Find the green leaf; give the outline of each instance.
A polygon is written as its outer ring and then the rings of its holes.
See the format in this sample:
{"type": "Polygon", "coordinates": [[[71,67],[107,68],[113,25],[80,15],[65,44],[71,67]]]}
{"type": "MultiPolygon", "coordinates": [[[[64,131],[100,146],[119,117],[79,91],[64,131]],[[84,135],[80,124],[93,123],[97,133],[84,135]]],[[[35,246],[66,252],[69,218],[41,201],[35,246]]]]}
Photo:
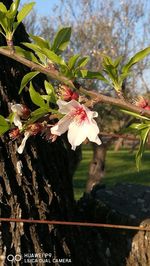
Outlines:
{"type": "Polygon", "coordinates": [[[8,12],[7,15],[9,18],[13,18],[13,20],[14,20],[17,13],[18,7],[20,3],[20,0],[15,0],[17,1],[13,1],[13,3],[12,3],[8,12]]]}
{"type": "MultiPolygon", "coordinates": [[[[39,64],[39,61],[38,60],[32,52],[28,51],[25,50],[18,46],[13,47],[15,48],[16,53],[22,56],[27,59],[36,63],[39,64]]],[[[8,49],[7,47],[6,49],[8,49]]]]}
{"type": "Polygon", "coordinates": [[[46,107],[45,101],[44,100],[40,94],[39,92],[38,94],[37,90],[36,92],[32,84],[32,82],[30,82],[30,86],[29,91],[32,102],[36,105],[40,107],[46,107]]]}
{"type": "Polygon", "coordinates": [[[49,107],[50,98],[50,95],[41,95],[41,96],[47,103],[49,107]]]}
{"type": "Polygon", "coordinates": [[[36,54],[38,57],[40,61],[39,64],[41,63],[42,65],[47,66],[47,56],[44,55],[44,54],[40,52],[36,52],[36,54]]]}
{"type": "Polygon", "coordinates": [[[26,127],[31,124],[35,122],[42,117],[43,117],[43,113],[40,113],[42,114],[32,116],[26,123],[26,125],[25,123],[22,129],[22,131],[25,130],[26,127]]]}
{"type": "Polygon", "coordinates": [[[11,125],[12,125],[12,124],[14,121],[15,113],[13,112],[9,114],[8,119],[11,125]]]}
{"type": "Polygon", "coordinates": [[[55,53],[53,51],[46,49],[48,48],[43,48],[43,52],[47,57],[48,59],[54,63],[58,64],[59,65],[66,65],[63,59],[55,53]]]}
{"type": "Polygon", "coordinates": [[[106,83],[109,84],[109,81],[99,72],[94,72],[87,70],[81,70],[77,72],[77,77],[80,77],[90,79],[96,79],[101,80],[106,83]]]}
{"type": "Polygon", "coordinates": [[[41,48],[36,44],[24,42],[21,43],[28,48],[33,50],[35,53],[38,52],[43,53],[44,54],[41,48]]]}
{"type": "Polygon", "coordinates": [[[47,81],[46,80],[44,81],[45,89],[47,94],[50,95],[53,93],[54,93],[54,89],[52,85],[53,84],[51,84],[47,81]]]}
{"type": "MultiPolygon", "coordinates": [[[[135,129],[137,131],[138,130],[139,131],[144,129],[148,127],[148,125],[144,123],[134,123],[130,125],[129,128],[130,129],[135,129]]],[[[149,124],[149,126],[150,126],[150,125],[149,124]]]]}
{"type": "Polygon", "coordinates": [[[31,3],[25,4],[21,10],[19,12],[17,16],[17,19],[18,23],[21,23],[23,19],[27,16],[32,9],[35,4],[35,2],[33,2],[31,3]]]}
{"type": "Polygon", "coordinates": [[[42,116],[50,111],[49,110],[49,109],[44,107],[41,107],[37,109],[31,113],[31,117],[34,117],[39,116],[37,117],[42,116]]]}
{"type": "Polygon", "coordinates": [[[2,135],[7,131],[10,129],[10,125],[9,124],[6,120],[1,114],[0,117],[0,135],[2,135]]]}
{"type": "Polygon", "coordinates": [[[13,25],[13,33],[14,33],[20,23],[16,22],[14,22],[13,25]]]}
{"type": "Polygon", "coordinates": [[[139,171],[141,163],[141,160],[144,152],[145,146],[148,136],[148,135],[150,131],[150,127],[148,127],[144,129],[140,132],[140,145],[136,155],[136,164],[138,171],[139,171]]]}
{"type": "Polygon", "coordinates": [[[90,58],[88,57],[90,56],[85,56],[87,57],[84,57],[79,60],[78,61],[76,64],[76,68],[79,67],[84,67],[88,62],[90,58]]]}
{"type": "Polygon", "coordinates": [[[118,75],[117,70],[114,66],[110,65],[106,65],[104,69],[104,70],[112,81],[114,82],[112,83],[117,83],[118,79],[118,75]]]}
{"type": "Polygon", "coordinates": [[[118,67],[121,62],[123,58],[123,56],[120,56],[117,58],[116,59],[113,63],[114,67],[118,67]]]}
{"type": "Polygon", "coordinates": [[[135,54],[129,61],[126,65],[124,65],[123,69],[122,67],[122,72],[128,72],[129,69],[135,64],[141,60],[145,57],[150,54],[150,47],[148,47],[143,50],[135,54]]]}
{"type": "Polygon", "coordinates": [[[130,75],[132,74],[129,72],[126,73],[120,74],[118,78],[118,83],[120,86],[121,87],[124,80],[130,75]]]}
{"type": "Polygon", "coordinates": [[[0,12],[0,24],[2,27],[5,33],[9,32],[8,31],[7,29],[8,25],[8,22],[6,17],[4,13],[0,12]]]}
{"type": "Polygon", "coordinates": [[[69,59],[68,64],[68,66],[71,71],[72,67],[73,69],[77,61],[80,56],[79,54],[73,56],[69,59]]]}
{"type": "Polygon", "coordinates": [[[42,48],[42,50],[38,45],[30,43],[22,43],[22,44],[31,49],[38,54],[40,53],[47,57],[48,59],[54,63],[62,65],[66,65],[64,61],[61,57],[57,55],[52,51],[46,48],[42,48]]]}
{"type": "Polygon", "coordinates": [[[45,80],[44,82],[45,88],[45,89],[47,93],[50,97],[50,102],[55,103],[56,103],[56,98],[54,88],[49,82],[45,80]]]}
{"type": "Polygon", "coordinates": [[[139,119],[142,119],[150,121],[150,119],[146,117],[133,112],[127,110],[121,109],[119,110],[122,111],[122,112],[135,117],[139,119]]]}
{"type": "Polygon", "coordinates": [[[36,54],[39,58],[42,64],[47,65],[47,55],[45,55],[45,52],[36,44],[23,42],[22,44],[30,49],[32,49],[36,54]]]}
{"type": "Polygon", "coordinates": [[[24,88],[27,84],[29,82],[36,76],[41,72],[35,71],[33,72],[27,73],[23,78],[21,82],[20,90],[19,91],[19,95],[21,93],[24,88]]]}
{"type": "Polygon", "coordinates": [[[61,29],[56,33],[56,35],[53,42],[51,49],[56,53],[61,52],[59,51],[64,51],[66,48],[70,40],[71,34],[71,29],[70,27],[66,27],[61,29]]]}
{"type": "MultiPolygon", "coordinates": [[[[42,64],[47,65],[47,55],[45,55],[45,52],[36,44],[31,43],[27,43],[23,42],[22,44],[28,48],[34,51],[39,58],[42,64]]],[[[41,63],[38,61],[37,59],[38,63],[41,63]]]]}
{"type": "Polygon", "coordinates": [[[24,130],[26,127],[27,126],[35,122],[42,117],[44,117],[42,116],[48,113],[57,113],[59,112],[55,110],[47,107],[46,105],[45,107],[41,107],[37,109],[31,113],[31,117],[27,122],[25,125],[24,130]]]}
{"type": "Polygon", "coordinates": [[[40,48],[45,48],[50,49],[50,45],[48,41],[43,38],[39,36],[35,36],[31,34],[30,35],[31,37],[40,48]]]}
{"type": "Polygon", "coordinates": [[[0,3],[0,12],[6,13],[7,11],[7,9],[5,5],[1,2],[0,3]]]}
{"type": "Polygon", "coordinates": [[[114,64],[112,60],[109,56],[103,55],[103,65],[105,66],[109,65],[114,66],[114,64]]]}

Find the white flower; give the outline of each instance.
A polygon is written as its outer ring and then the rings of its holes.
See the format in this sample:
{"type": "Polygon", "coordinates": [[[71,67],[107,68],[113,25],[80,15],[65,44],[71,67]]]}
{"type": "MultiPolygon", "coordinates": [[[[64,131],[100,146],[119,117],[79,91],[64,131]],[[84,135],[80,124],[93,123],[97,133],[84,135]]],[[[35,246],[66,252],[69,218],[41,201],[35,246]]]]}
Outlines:
{"type": "Polygon", "coordinates": [[[14,118],[13,121],[14,125],[18,127],[20,129],[22,129],[22,123],[20,118],[22,115],[22,105],[20,104],[15,104],[11,106],[11,109],[14,114],[14,118]]]}
{"type": "Polygon", "coordinates": [[[24,137],[22,141],[20,146],[18,147],[17,152],[20,154],[22,154],[27,140],[30,136],[32,134],[28,131],[27,130],[24,134],[24,137]]]}
{"type": "Polygon", "coordinates": [[[77,145],[78,146],[87,138],[91,141],[97,143],[99,146],[101,143],[101,141],[98,136],[99,132],[99,129],[96,122],[93,118],[98,116],[97,112],[90,111],[88,108],[74,100],[69,101],[71,102],[66,102],[58,99],[57,103],[59,107],[59,112],[66,115],[56,124],[56,125],[51,128],[51,133],[59,136],[66,132],[68,129],[68,140],[71,145],[73,150],[75,150],[77,145]]]}

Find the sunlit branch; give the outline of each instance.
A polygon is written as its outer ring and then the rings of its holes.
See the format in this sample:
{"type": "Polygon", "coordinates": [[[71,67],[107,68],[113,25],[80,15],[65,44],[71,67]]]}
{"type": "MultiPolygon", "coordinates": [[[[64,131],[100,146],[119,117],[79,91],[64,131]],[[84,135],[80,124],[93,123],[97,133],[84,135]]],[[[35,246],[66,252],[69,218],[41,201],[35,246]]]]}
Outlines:
{"type": "MultiPolygon", "coordinates": [[[[86,95],[90,96],[94,103],[102,103],[109,104],[113,106],[116,106],[122,109],[125,109],[129,111],[134,112],[138,114],[143,115],[149,118],[150,118],[150,111],[138,107],[124,100],[112,97],[110,97],[94,91],[90,91],[85,89],[82,87],[80,87],[79,90],[82,93],[86,95]]],[[[37,64],[7,49],[1,48],[0,49],[0,54],[4,55],[16,61],[25,65],[33,70],[36,70],[56,80],[69,85],[69,86],[74,87],[73,82],[62,75],[58,70],[54,69],[50,69],[37,64]]]]}

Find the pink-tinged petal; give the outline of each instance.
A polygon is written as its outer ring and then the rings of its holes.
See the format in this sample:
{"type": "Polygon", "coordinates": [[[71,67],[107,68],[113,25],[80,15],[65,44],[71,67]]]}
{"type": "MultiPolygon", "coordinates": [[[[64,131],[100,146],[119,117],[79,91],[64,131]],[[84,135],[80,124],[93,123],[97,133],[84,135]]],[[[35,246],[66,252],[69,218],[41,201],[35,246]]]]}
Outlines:
{"type": "Polygon", "coordinates": [[[99,132],[99,129],[96,122],[93,120],[92,121],[88,126],[87,124],[87,138],[92,142],[94,142],[98,144],[99,145],[102,143],[98,136],[99,132]]]}
{"type": "Polygon", "coordinates": [[[51,128],[51,133],[59,136],[64,133],[68,130],[68,140],[71,145],[73,150],[78,146],[87,138],[89,138],[89,140],[101,145],[101,141],[98,137],[99,131],[97,124],[93,118],[98,116],[98,112],[93,112],[85,106],[80,104],[77,101],[73,100],[69,101],[71,102],[66,102],[58,99],[57,103],[59,107],[59,111],[64,114],[66,114],[55,126],[51,128]]]}
{"type": "Polygon", "coordinates": [[[72,119],[73,118],[69,115],[65,115],[62,119],[60,119],[58,123],[54,126],[51,128],[51,133],[54,135],[60,136],[61,135],[67,131],[70,123],[72,119]]]}
{"type": "Polygon", "coordinates": [[[91,111],[90,109],[83,105],[84,110],[85,110],[87,115],[90,120],[95,117],[98,117],[98,113],[95,111],[91,111]]]}
{"type": "Polygon", "coordinates": [[[59,99],[57,102],[57,104],[59,107],[59,112],[63,114],[67,114],[71,112],[77,108],[81,106],[77,101],[73,100],[69,101],[71,102],[66,102],[59,99]]]}
{"type": "Polygon", "coordinates": [[[68,133],[68,140],[71,145],[73,150],[77,149],[76,148],[76,146],[78,146],[86,139],[87,133],[87,123],[84,123],[84,122],[80,124],[75,122],[71,122],[69,126],[68,133]]]}
{"type": "Polygon", "coordinates": [[[14,120],[13,121],[14,125],[18,127],[20,129],[22,129],[22,123],[20,119],[20,116],[16,113],[14,116],[14,120]]]}
{"type": "Polygon", "coordinates": [[[22,154],[25,147],[26,142],[29,137],[30,137],[30,133],[29,132],[25,132],[24,137],[20,146],[18,147],[17,152],[20,154],[22,154]]]}

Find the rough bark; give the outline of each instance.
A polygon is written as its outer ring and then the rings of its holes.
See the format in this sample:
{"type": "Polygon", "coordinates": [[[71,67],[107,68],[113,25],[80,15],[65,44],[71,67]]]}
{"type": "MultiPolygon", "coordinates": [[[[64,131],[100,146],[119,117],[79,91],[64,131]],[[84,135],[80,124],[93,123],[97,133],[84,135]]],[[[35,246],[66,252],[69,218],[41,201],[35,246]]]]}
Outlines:
{"type": "MultiPolygon", "coordinates": [[[[79,207],[81,219],[84,219],[92,222],[123,225],[138,226],[143,226],[148,229],[150,229],[150,210],[149,206],[150,198],[150,187],[141,185],[120,183],[111,188],[110,187],[98,186],[94,188],[91,194],[85,194],[83,198],[79,202],[79,207]]],[[[100,264],[96,263],[90,265],[115,266],[150,266],[150,232],[134,230],[116,229],[98,228],[100,229],[93,229],[93,233],[94,237],[91,237],[91,246],[95,245],[95,251],[99,252],[100,250],[98,239],[102,242],[101,250],[104,256],[104,261],[100,264]]]]}
{"type": "MultiPolygon", "coordinates": [[[[21,155],[17,154],[16,149],[21,140],[11,142],[7,134],[0,139],[0,175],[1,209],[1,217],[5,217],[58,220],[71,220],[75,219],[74,214],[74,204],[72,180],[72,176],[79,159],[80,151],[75,152],[71,151],[70,147],[65,138],[59,138],[55,143],[51,144],[43,140],[41,136],[32,137],[27,143],[24,153],[21,155]]],[[[32,225],[9,223],[3,222],[1,226],[1,241],[0,245],[1,259],[1,265],[11,265],[7,259],[8,254],[22,254],[22,256],[27,253],[52,253],[52,258],[71,258],[73,265],[81,265],[82,261],[79,257],[80,251],[76,243],[79,230],[73,227],[68,228],[60,226],[36,225],[32,225]]],[[[0,56],[0,113],[6,117],[9,113],[10,109],[10,103],[21,102],[26,103],[32,110],[33,106],[29,98],[28,92],[24,92],[20,99],[18,93],[21,79],[25,73],[29,71],[27,68],[20,64],[3,56],[0,56]]],[[[27,41],[28,37],[22,24],[16,33],[14,41],[16,45],[23,41],[27,41]]],[[[36,79],[35,85],[37,89],[41,89],[43,77],[41,74],[40,78],[36,79]]],[[[5,41],[1,35],[0,40],[0,45],[4,45],[5,41]]],[[[12,1],[2,1],[8,6],[12,1]]],[[[23,258],[19,263],[24,266],[23,258]]],[[[36,265],[46,265],[38,263],[36,265]]],[[[59,262],[54,265],[60,265],[59,262]]]]}

